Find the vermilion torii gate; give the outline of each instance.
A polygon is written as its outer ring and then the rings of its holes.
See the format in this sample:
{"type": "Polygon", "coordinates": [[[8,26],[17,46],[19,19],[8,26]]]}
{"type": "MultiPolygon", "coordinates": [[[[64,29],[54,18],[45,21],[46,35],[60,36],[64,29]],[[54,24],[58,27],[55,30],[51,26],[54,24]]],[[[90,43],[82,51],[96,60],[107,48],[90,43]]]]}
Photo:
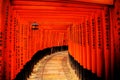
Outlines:
{"type": "MultiPolygon", "coordinates": [[[[82,72],[80,72],[81,67],[89,71],[99,77],[103,80],[116,80],[120,79],[119,77],[120,73],[120,38],[120,4],[119,0],[113,1],[115,0],[69,0],[71,1],[65,0],[11,0],[0,0],[0,80],[11,80],[15,79],[16,75],[21,71],[26,63],[31,60],[32,56],[39,50],[42,50],[47,48],[51,48],[57,46],[68,46],[69,55],[71,58],[72,63],[70,64],[74,65],[77,64],[77,67],[75,67],[76,71],[80,71],[78,73],[82,73],[82,72]],[[38,29],[39,30],[33,30],[31,25],[35,22],[39,24],[38,29]],[[74,62],[72,59],[73,58],[74,58],[74,62]]],[[[83,71],[83,75],[85,72],[83,71]]]]}

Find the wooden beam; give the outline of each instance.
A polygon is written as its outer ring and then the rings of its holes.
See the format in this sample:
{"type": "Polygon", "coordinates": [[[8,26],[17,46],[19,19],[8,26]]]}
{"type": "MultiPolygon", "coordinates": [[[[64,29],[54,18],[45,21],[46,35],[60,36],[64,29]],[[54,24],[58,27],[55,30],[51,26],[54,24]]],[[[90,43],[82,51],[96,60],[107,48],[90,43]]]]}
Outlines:
{"type": "Polygon", "coordinates": [[[95,13],[93,12],[84,12],[74,13],[70,12],[72,13],[58,13],[60,12],[56,13],[52,12],[53,13],[48,13],[44,12],[40,13],[26,13],[21,12],[17,13],[20,15],[31,16],[75,16],[88,15],[95,13]]]}
{"type": "Polygon", "coordinates": [[[55,6],[35,6],[29,5],[31,6],[22,5],[24,6],[17,5],[13,6],[14,11],[15,10],[20,10],[18,9],[22,10],[26,10],[33,9],[37,10],[42,9],[42,10],[46,9],[51,10],[75,10],[73,9],[78,10],[80,10],[80,8],[89,9],[87,8],[92,9],[103,9],[103,6],[98,8],[97,6],[93,6],[95,7],[91,6],[93,7],[87,5],[81,6],[81,5],[78,7],[69,7],[55,6]]]}
{"type": "MultiPolygon", "coordinates": [[[[85,7],[83,8],[90,7],[95,7],[96,6],[98,8],[102,8],[100,7],[105,5],[94,4],[90,5],[92,4],[79,2],[74,2],[68,1],[70,2],[63,2],[65,3],[61,2],[57,2],[53,1],[55,2],[51,1],[53,2],[47,1],[37,1],[34,0],[32,1],[33,0],[29,1],[31,0],[27,1],[29,0],[25,1],[18,0],[20,1],[13,0],[12,3],[12,5],[19,5],[24,6],[22,5],[31,6],[48,6],[61,7],[76,7],[74,8],[79,7],[85,7]],[[85,6],[86,5],[88,6],[85,6]]],[[[64,0],[60,0],[62,1],[64,0]]]]}
{"type": "Polygon", "coordinates": [[[52,23],[50,22],[55,23],[63,23],[76,22],[74,21],[78,22],[82,19],[83,15],[82,17],[78,17],[74,18],[76,17],[70,18],[62,18],[58,17],[60,18],[56,17],[58,18],[52,17],[48,17],[50,18],[45,17],[47,18],[35,17],[26,17],[22,16],[21,18],[26,21],[39,21],[44,23],[48,22],[47,23],[49,22],[52,23]]]}
{"type": "Polygon", "coordinates": [[[42,10],[44,9],[40,10],[29,10],[31,9],[27,10],[14,10],[19,13],[21,12],[24,13],[44,13],[42,12],[50,13],[54,12],[55,13],[74,13],[87,12],[94,12],[98,10],[99,9],[89,9],[79,8],[79,10],[74,9],[70,9],[66,10],[68,9],[64,10],[61,9],[57,10],[52,10],[46,9],[42,10]]]}
{"type": "Polygon", "coordinates": [[[78,1],[91,3],[104,4],[109,5],[113,5],[114,0],[75,0],[78,1]]]}
{"type": "Polygon", "coordinates": [[[26,0],[13,0],[12,4],[16,5],[21,4],[35,5],[39,5],[38,3],[41,3],[40,2],[43,3],[41,2],[45,3],[43,2],[52,3],[50,2],[55,3],[65,3],[74,4],[72,3],[77,4],[92,4],[92,5],[96,3],[97,5],[102,4],[109,5],[113,5],[113,1],[115,0],[28,0],[30,1],[26,0]],[[35,4],[30,4],[33,2],[35,4]],[[30,3],[25,3],[28,2],[30,3]],[[37,4],[36,2],[38,2],[37,4]]]}

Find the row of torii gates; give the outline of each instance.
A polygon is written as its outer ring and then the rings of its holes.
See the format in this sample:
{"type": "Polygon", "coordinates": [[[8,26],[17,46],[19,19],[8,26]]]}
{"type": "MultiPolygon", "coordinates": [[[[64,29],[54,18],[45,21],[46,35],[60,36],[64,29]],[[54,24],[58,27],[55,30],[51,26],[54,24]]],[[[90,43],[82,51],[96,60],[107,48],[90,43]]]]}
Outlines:
{"type": "MultiPolygon", "coordinates": [[[[23,69],[25,64],[30,61],[37,51],[41,51],[45,50],[49,48],[50,50],[54,48],[54,49],[62,47],[68,46],[68,51],[71,58],[73,62],[72,64],[80,67],[75,67],[76,71],[81,71],[77,70],[81,67],[86,70],[94,74],[102,80],[119,80],[120,78],[120,1],[118,0],[0,0],[0,80],[11,80],[15,79],[19,72],[23,69]]],[[[40,54],[38,55],[42,55],[44,54],[40,54]]]]}

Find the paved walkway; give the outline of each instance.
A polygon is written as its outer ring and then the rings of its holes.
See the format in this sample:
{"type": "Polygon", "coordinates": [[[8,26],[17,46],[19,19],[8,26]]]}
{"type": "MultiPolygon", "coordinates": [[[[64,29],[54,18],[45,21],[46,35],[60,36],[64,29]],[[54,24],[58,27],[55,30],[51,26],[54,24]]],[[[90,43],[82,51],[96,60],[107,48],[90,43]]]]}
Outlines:
{"type": "Polygon", "coordinates": [[[33,72],[32,71],[31,76],[26,80],[78,80],[75,74],[74,69],[73,71],[69,64],[68,57],[68,53],[67,51],[63,51],[61,52],[57,52],[49,56],[44,57],[44,58],[37,63],[34,67],[33,72]]]}

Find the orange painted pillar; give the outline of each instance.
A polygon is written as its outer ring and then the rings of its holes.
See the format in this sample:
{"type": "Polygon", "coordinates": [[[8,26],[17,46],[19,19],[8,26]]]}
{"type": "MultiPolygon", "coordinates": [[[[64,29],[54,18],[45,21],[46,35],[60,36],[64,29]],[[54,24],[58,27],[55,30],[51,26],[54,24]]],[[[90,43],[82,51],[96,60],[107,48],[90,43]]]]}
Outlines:
{"type": "Polygon", "coordinates": [[[76,42],[77,38],[76,25],[77,24],[74,24],[73,29],[74,33],[74,37],[73,35],[74,39],[73,37],[74,41],[73,44],[74,44],[73,48],[74,46],[74,52],[73,50],[74,54],[74,59],[77,60],[77,43],[76,42]]]}
{"type": "Polygon", "coordinates": [[[69,54],[73,53],[70,51],[72,50],[71,47],[71,36],[72,38],[71,33],[72,33],[71,30],[71,26],[69,26],[68,29],[68,48],[69,54]]]}
{"type": "Polygon", "coordinates": [[[51,41],[51,48],[53,44],[53,34],[54,34],[52,29],[51,34],[51,39],[50,37],[51,41]]]}
{"type": "Polygon", "coordinates": [[[70,27],[67,28],[67,32],[68,42],[68,51],[70,55],[70,49],[71,51],[70,44],[70,35],[71,37],[70,32],[70,27]]]}
{"type": "Polygon", "coordinates": [[[45,41],[44,36],[44,30],[45,32],[44,28],[42,32],[42,37],[41,46],[41,50],[44,49],[44,39],[45,41]]]}
{"type": "Polygon", "coordinates": [[[70,26],[70,53],[72,56],[72,26],[70,26]]]}
{"type": "Polygon", "coordinates": [[[58,41],[57,42],[57,46],[61,45],[60,44],[60,40],[59,33],[57,33],[57,37],[58,41]]]}
{"type": "Polygon", "coordinates": [[[86,20],[86,47],[87,59],[87,69],[90,70],[91,70],[91,56],[90,47],[91,49],[90,44],[90,37],[91,39],[90,35],[91,37],[90,32],[90,17],[87,17],[86,20]]]}
{"type": "Polygon", "coordinates": [[[64,43],[62,44],[67,46],[68,44],[68,36],[67,38],[68,34],[67,36],[67,31],[64,31],[64,41],[63,39],[64,43]]]}
{"type": "Polygon", "coordinates": [[[70,47],[68,48],[70,51],[70,55],[72,55],[72,50],[71,48],[72,46],[71,47],[72,43],[72,28],[71,27],[73,26],[70,26],[69,29],[69,45],[71,45],[67,47],[70,47]]]}
{"type": "Polygon", "coordinates": [[[90,64],[89,62],[90,66],[89,68],[92,72],[92,53],[93,49],[92,51],[93,41],[93,36],[92,27],[93,23],[92,25],[93,14],[89,16],[89,43],[90,41],[89,46],[89,50],[90,50],[89,54],[90,62],[89,60],[90,64]]]}
{"type": "MultiPolygon", "coordinates": [[[[115,45],[116,40],[115,39],[118,38],[118,35],[116,36],[117,33],[116,34],[114,34],[114,29],[113,26],[115,26],[116,23],[115,23],[116,21],[114,22],[114,19],[116,15],[115,15],[116,13],[115,12],[116,12],[115,10],[112,9],[110,9],[110,33],[111,35],[110,35],[110,38],[111,38],[111,46],[110,47],[111,47],[111,80],[114,80],[114,74],[115,74],[115,70],[114,69],[115,68],[115,52],[114,52],[116,50],[114,45],[115,45]]],[[[119,17],[119,16],[116,16],[119,17]]],[[[120,8],[118,10],[120,9],[120,8]]],[[[118,15],[118,14],[117,15],[118,15]]],[[[119,70],[118,70],[119,71],[119,70]]]]}
{"type": "Polygon", "coordinates": [[[62,41],[61,45],[62,47],[64,38],[64,33],[62,31],[61,36],[62,34],[61,43],[62,41]]]}
{"type": "Polygon", "coordinates": [[[91,37],[92,35],[91,40],[92,45],[91,49],[92,47],[91,51],[92,59],[91,58],[92,64],[92,72],[95,73],[96,73],[97,69],[95,68],[97,68],[96,63],[96,28],[95,23],[96,25],[95,20],[95,16],[93,16],[92,19],[92,33],[91,37]]]}
{"type": "MultiPolygon", "coordinates": [[[[11,61],[12,71],[13,69],[12,74],[14,78],[16,74],[16,63],[15,65],[16,61],[16,60],[14,48],[15,43],[14,40],[15,42],[14,37],[14,16],[12,14],[11,19],[11,24],[10,29],[10,33],[11,37],[10,35],[11,39],[11,52],[12,58],[11,56],[11,61]]],[[[14,11],[13,14],[15,14],[14,11]]]]}
{"type": "Polygon", "coordinates": [[[87,66],[87,59],[86,46],[86,25],[85,18],[86,18],[85,16],[82,24],[82,26],[83,30],[82,28],[83,32],[83,36],[82,34],[83,42],[83,68],[85,68],[86,70],[87,66]]]}
{"type": "Polygon", "coordinates": [[[111,39],[111,70],[112,75],[113,75],[115,76],[111,76],[114,78],[111,78],[115,80],[120,79],[120,1],[118,0],[115,1],[115,5],[114,9],[109,10],[112,11],[110,13],[110,17],[113,18],[109,20],[111,20],[110,25],[111,23],[110,29],[111,27],[111,34],[113,33],[113,35],[111,35],[112,36],[110,37],[114,39],[111,39]],[[114,44],[114,46],[112,45],[114,44]],[[113,51],[114,49],[114,53],[113,51]],[[113,41],[113,44],[112,43],[113,41]]]}
{"type": "Polygon", "coordinates": [[[49,47],[51,47],[51,38],[52,32],[50,30],[49,37],[49,47]]]}
{"type": "Polygon", "coordinates": [[[103,67],[104,63],[103,65],[104,59],[104,58],[103,54],[104,56],[103,51],[103,46],[102,41],[103,43],[102,29],[102,17],[100,13],[102,12],[100,11],[98,11],[96,15],[96,41],[97,39],[96,44],[96,49],[97,53],[96,51],[97,55],[97,75],[98,77],[102,77],[103,76],[102,72],[103,74],[104,65],[103,67]]]}
{"type": "Polygon", "coordinates": [[[110,80],[110,76],[111,72],[110,74],[110,69],[111,65],[110,67],[111,61],[110,63],[111,59],[110,45],[111,47],[110,43],[111,39],[110,41],[110,22],[109,21],[110,17],[109,13],[109,9],[107,7],[105,8],[104,9],[102,12],[103,28],[103,40],[104,46],[103,44],[104,48],[104,52],[105,66],[105,80],[110,80]]]}
{"type": "Polygon", "coordinates": [[[75,46],[76,48],[75,43],[75,39],[76,41],[75,36],[76,38],[75,33],[75,23],[73,26],[73,45],[72,43],[73,48],[73,52],[72,53],[75,60],[75,53],[76,55],[75,46]]]}
{"type": "Polygon", "coordinates": [[[78,59],[77,60],[79,64],[80,62],[80,50],[81,52],[80,43],[80,22],[77,27],[77,32],[78,34],[77,39],[78,37],[77,41],[78,51],[78,59]]]}
{"type": "Polygon", "coordinates": [[[80,54],[79,45],[79,25],[77,23],[76,28],[76,49],[77,53],[76,51],[77,55],[76,53],[76,59],[79,64],[79,52],[80,54]]]}
{"type": "Polygon", "coordinates": [[[44,40],[43,44],[44,42],[44,48],[43,46],[44,50],[46,48],[46,44],[47,36],[46,34],[47,30],[45,30],[44,33],[44,40]]]}
{"type": "Polygon", "coordinates": [[[43,29],[41,29],[40,32],[40,50],[42,50],[43,40],[43,29]]]}
{"type": "Polygon", "coordinates": [[[83,65],[83,26],[81,21],[80,26],[80,33],[79,31],[80,35],[79,39],[80,37],[80,43],[79,41],[80,47],[80,54],[79,52],[80,56],[79,59],[80,57],[79,62],[82,67],[83,65]]]}
{"type": "MultiPolygon", "coordinates": [[[[9,64],[9,59],[11,59],[9,58],[8,47],[7,46],[8,46],[8,38],[7,38],[7,34],[9,33],[7,31],[8,31],[8,28],[7,28],[9,26],[8,24],[10,23],[8,23],[8,19],[9,19],[9,4],[8,1],[5,1],[5,4],[4,4],[4,11],[3,12],[4,12],[4,15],[3,15],[4,17],[3,17],[3,20],[4,22],[3,22],[4,28],[3,28],[3,40],[4,40],[3,50],[4,49],[4,66],[5,68],[4,67],[5,75],[6,76],[5,79],[9,79],[10,75],[9,73],[10,73],[10,69],[8,64],[9,64]],[[7,63],[8,63],[8,64],[7,63]]],[[[2,44],[1,45],[2,45],[2,44]]]]}
{"type": "MultiPolygon", "coordinates": [[[[2,11],[3,5],[2,7],[3,1],[4,0],[0,0],[0,44],[3,44],[2,33],[3,32],[2,29],[3,31],[2,26],[3,26],[2,23],[3,23],[2,20],[3,20],[2,15],[2,11]]],[[[0,65],[0,80],[3,80],[3,76],[2,78],[3,74],[3,46],[0,46],[0,62],[1,60],[0,65]]]]}

